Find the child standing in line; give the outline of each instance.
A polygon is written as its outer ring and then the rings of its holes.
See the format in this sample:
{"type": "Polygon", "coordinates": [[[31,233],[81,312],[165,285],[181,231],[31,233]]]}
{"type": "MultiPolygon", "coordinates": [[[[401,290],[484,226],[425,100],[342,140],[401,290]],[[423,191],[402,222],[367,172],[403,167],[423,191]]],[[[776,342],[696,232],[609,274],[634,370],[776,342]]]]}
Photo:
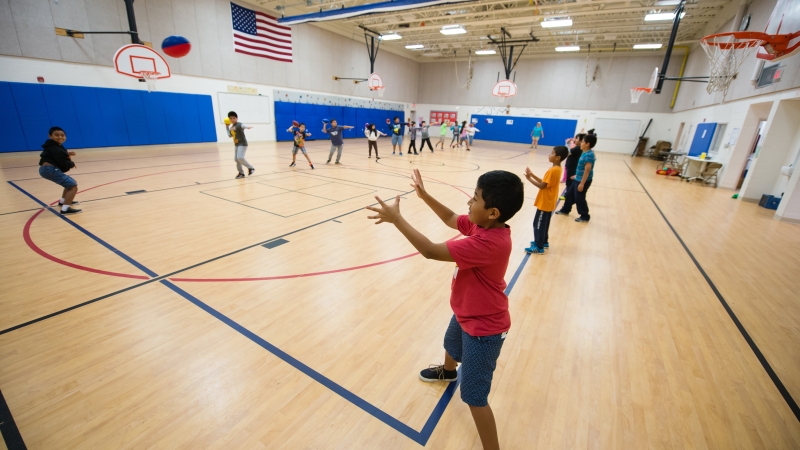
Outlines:
{"type": "Polygon", "coordinates": [[[294,143],[292,151],[292,162],[289,167],[295,167],[296,163],[296,157],[298,150],[305,156],[312,170],[314,169],[313,164],[307,154],[304,144],[306,138],[311,136],[311,133],[307,131],[304,123],[300,123],[299,125],[290,127],[286,130],[294,135],[294,143]]]}
{"type": "Polygon", "coordinates": [[[379,160],[378,152],[377,141],[380,136],[387,136],[386,134],[376,129],[375,124],[368,124],[365,130],[365,135],[368,140],[369,154],[368,158],[371,158],[372,149],[374,148],[376,156],[376,160],[379,160]]]}
{"type": "Polygon", "coordinates": [[[230,111],[227,116],[231,124],[226,124],[226,129],[229,136],[233,138],[235,146],[235,159],[237,166],[238,173],[235,179],[244,178],[245,176],[243,166],[248,168],[248,175],[252,175],[255,170],[245,159],[245,155],[247,150],[248,144],[244,131],[246,129],[253,129],[250,127],[246,126],[238,121],[238,116],[236,112],[230,111]]]}
{"type": "Polygon", "coordinates": [[[511,228],[505,223],[521,209],[524,199],[524,187],[519,177],[512,173],[498,170],[485,173],[478,179],[474,195],[468,202],[469,214],[459,216],[427,193],[419,171],[415,170],[411,180],[417,195],[429,206],[446,225],[461,232],[467,238],[435,244],[408,223],[399,211],[399,194],[392,205],[388,205],[376,196],[381,207],[366,207],[376,214],[367,218],[393,224],[426,259],[457,263],[451,283],[450,305],[454,313],[444,336],[444,364],[421,370],[419,377],[424,382],[451,382],[458,378],[457,364],[461,361],[461,398],[469,407],[484,449],[492,450],[499,449],[496,423],[488,399],[493,375],[502,347],[511,325],[504,279],[512,247],[511,228]]]}
{"type": "Polygon", "coordinates": [[[342,155],[343,145],[343,139],[342,132],[347,129],[352,129],[352,126],[338,126],[336,118],[330,121],[331,128],[327,129],[327,122],[323,122],[323,127],[322,132],[330,135],[331,147],[328,159],[326,164],[330,163],[333,156],[334,152],[338,150],[335,164],[340,164],[340,159],[342,155]]]}
{"type": "Polygon", "coordinates": [[[421,121],[420,125],[422,138],[422,142],[420,146],[420,154],[424,148],[425,144],[427,144],[432,153],[434,152],[433,146],[431,144],[429,133],[429,125],[426,125],[426,121],[421,121]]]}
{"type": "Polygon", "coordinates": [[[449,121],[450,120],[446,119],[440,124],[435,123],[431,125],[440,125],[440,134],[439,139],[436,146],[438,148],[440,144],[443,151],[444,147],[444,143],[446,138],[447,131],[449,127],[449,121]]]}
{"type": "MultiPolygon", "coordinates": [[[[585,134],[579,132],[573,140],[574,147],[571,148],[569,152],[569,156],[566,161],[565,166],[565,193],[569,191],[570,187],[574,181],[573,178],[576,173],[578,162],[582,153],[580,146],[583,138],[585,134]]],[[[561,198],[565,201],[565,196],[561,198]]]]}
{"type": "Polygon", "coordinates": [[[531,148],[538,149],[538,142],[540,138],[544,138],[544,134],[543,129],[540,122],[538,121],[531,134],[532,142],[531,148]]]}
{"type": "Polygon", "coordinates": [[[468,127],[466,128],[467,140],[467,150],[470,150],[470,146],[473,144],[473,140],[476,132],[477,132],[481,131],[475,127],[474,123],[470,123],[468,127]]]}
{"type": "Polygon", "coordinates": [[[454,148],[454,143],[457,143],[459,138],[460,133],[460,129],[458,124],[455,120],[451,129],[452,133],[452,137],[453,136],[451,141],[450,148],[454,148]]]}
{"type": "Polygon", "coordinates": [[[58,203],[61,215],[68,215],[82,213],[81,209],[71,207],[80,203],[80,202],[73,200],[78,191],[77,183],[73,178],[66,174],[69,170],[76,167],[75,163],[71,160],[71,156],[75,156],[75,152],[67,150],[63,145],[66,140],[66,133],[61,127],[51,127],[48,132],[49,137],[42,146],[43,150],[40,154],[39,169],[40,176],[59,185],[63,188],[62,195],[58,203]]]}
{"type": "Polygon", "coordinates": [[[403,126],[408,126],[408,123],[401,123],[399,117],[394,117],[394,122],[391,126],[392,138],[393,155],[395,154],[395,150],[399,148],[399,153],[402,157],[402,150],[403,132],[404,134],[403,126]]]}
{"type": "Polygon", "coordinates": [[[526,168],[525,175],[527,179],[539,189],[534,205],[537,209],[533,222],[534,240],[529,248],[524,249],[527,253],[544,254],[546,248],[549,248],[549,237],[548,233],[551,218],[556,206],[558,198],[561,173],[561,163],[567,158],[568,150],[566,146],[555,146],[547,159],[552,165],[542,178],[537,177],[530,169],[526,168]]]}
{"type": "Polygon", "coordinates": [[[596,145],[597,137],[593,134],[588,134],[582,139],[581,146],[582,154],[578,162],[576,173],[572,178],[574,181],[567,192],[565,201],[563,207],[555,214],[564,215],[568,215],[571,211],[573,205],[576,205],[580,217],[576,219],[576,222],[589,222],[590,218],[588,205],[586,201],[586,196],[592,182],[593,174],[593,170],[596,160],[595,155],[592,149],[596,145]]]}
{"type": "Polygon", "coordinates": [[[410,141],[409,149],[408,147],[407,154],[410,156],[413,147],[413,154],[417,156],[416,141],[417,133],[423,128],[416,126],[416,122],[412,121],[409,127],[410,141]]]}

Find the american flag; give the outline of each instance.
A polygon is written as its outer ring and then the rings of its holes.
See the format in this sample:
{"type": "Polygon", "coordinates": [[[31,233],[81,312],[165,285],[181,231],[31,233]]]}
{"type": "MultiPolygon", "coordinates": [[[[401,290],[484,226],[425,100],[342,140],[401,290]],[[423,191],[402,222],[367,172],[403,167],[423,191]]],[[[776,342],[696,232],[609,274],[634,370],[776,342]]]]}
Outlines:
{"type": "Polygon", "coordinates": [[[231,2],[231,13],[232,19],[234,48],[235,52],[261,57],[283,62],[292,62],[292,45],[291,28],[277,24],[277,19],[266,14],[242,7],[231,2]]]}

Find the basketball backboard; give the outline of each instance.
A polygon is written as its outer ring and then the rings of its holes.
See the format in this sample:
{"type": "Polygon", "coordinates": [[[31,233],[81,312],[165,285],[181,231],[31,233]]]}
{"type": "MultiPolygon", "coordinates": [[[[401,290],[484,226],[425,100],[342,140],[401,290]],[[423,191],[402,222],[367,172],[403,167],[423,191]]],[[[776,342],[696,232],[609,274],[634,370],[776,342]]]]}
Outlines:
{"type": "Polygon", "coordinates": [[[169,78],[171,74],[169,66],[165,59],[158,53],[150,48],[143,45],[134,44],[130,44],[122,47],[117,51],[114,57],[114,64],[118,73],[140,79],[145,78],[141,72],[146,72],[152,79],[169,78]]]}
{"type": "Polygon", "coordinates": [[[778,0],[765,29],[765,33],[771,35],[790,35],[788,45],[785,51],[775,52],[771,52],[764,48],[759,48],[757,52],[757,58],[769,61],[778,61],[786,58],[794,54],[800,50],[800,0],[778,0]]]}
{"type": "Polygon", "coordinates": [[[509,80],[502,80],[495,84],[492,90],[492,95],[503,98],[517,95],[517,87],[515,83],[509,80]]]}

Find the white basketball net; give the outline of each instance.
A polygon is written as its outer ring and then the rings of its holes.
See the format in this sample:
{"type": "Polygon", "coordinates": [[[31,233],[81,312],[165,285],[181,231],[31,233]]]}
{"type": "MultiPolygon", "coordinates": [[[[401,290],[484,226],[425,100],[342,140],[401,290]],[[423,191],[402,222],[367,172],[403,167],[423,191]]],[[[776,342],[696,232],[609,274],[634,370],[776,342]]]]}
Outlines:
{"type": "Polygon", "coordinates": [[[375,87],[370,87],[370,90],[374,92],[373,93],[377,91],[379,97],[383,97],[384,95],[385,87],[383,86],[373,86],[375,87]]]}
{"type": "Polygon", "coordinates": [[[631,103],[638,103],[640,98],[643,93],[648,93],[649,95],[652,91],[652,89],[648,88],[632,88],[630,89],[631,93],[631,103]]]}
{"type": "Polygon", "coordinates": [[[725,96],[730,85],[737,75],[740,67],[743,63],[755,50],[763,45],[765,41],[757,39],[744,40],[738,41],[732,37],[724,37],[718,38],[710,37],[701,40],[701,44],[710,61],[709,79],[706,90],[709,94],[720,91],[725,96]]]}
{"type": "Polygon", "coordinates": [[[141,71],[140,74],[146,83],[148,92],[152,92],[156,90],[156,81],[158,80],[159,72],[141,71]]]}

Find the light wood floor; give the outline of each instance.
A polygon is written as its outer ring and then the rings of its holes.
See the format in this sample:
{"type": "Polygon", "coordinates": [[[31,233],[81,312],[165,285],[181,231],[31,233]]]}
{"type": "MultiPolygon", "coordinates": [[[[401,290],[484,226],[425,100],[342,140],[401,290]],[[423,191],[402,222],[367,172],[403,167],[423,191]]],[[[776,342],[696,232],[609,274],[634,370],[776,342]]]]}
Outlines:
{"type": "MultiPolygon", "coordinates": [[[[32,449],[157,448],[414,449],[421,445],[287,362],[285,354],[418,433],[430,418],[446,387],[419,382],[417,371],[442,360],[442,336],[452,313],[448,305],[451,264],[423,260],[391,225],[373,226],[363,206],[403,193],[402,210],[412,223],[435,241],[454,236],[410,191],[408,176],[413,168],[421,169],[434,196],[461,212],[479,174],[492,169],[546,171],[548,147],[531,154],[527,146],[478,141],[472,152],[462,150],[416,156],[391,156],[389,140],[380,140],[382,160],[367,159],[365,140],[347,141],[342,166],[325,165],[328,145],[309,143],[314,172],[302,160],[291,170],[288,144],[251,144],[247,157],[257,170],[255,176],[236,181],[231,145],[188,145],[79,151],[74,176],[80,184],[83,213],[70,218],[78,228],[45,210],[6,180],[47,204],[59,197],[58,187],[38,177],[36,153],[0,156],[0,259],[5,275],[0,287],[0,387],[27,446],[32,449]],[[13,330],[8,329],[91,300],[96,301],[13,330]],[[289,241],[270,249],[260,245],[277,237],[289,241]],[[263,340],[285,353],[282,358],[264,348],[263,340]]],[[[730,306],[794,399],[800,400],[800,305],[797,281],[800,264],[800,227],[771,220],[772,212],[730,198],[731,192],[693,185],[655,175],[652,161],[601,153],[589,197],[592,223],[579,224],[567,217],[553,217],[549,254],[529,258],[510,294],[512,328],[499,360],[490,400],[505,449],[799,449],[800,424],[704,278],[643,189],[647,189],[730,306]]],[[[425,446],[434,449],[481,449],[469,411],[456,392],[425,446]]],[[[520,268],[531,233],[535,187],[526,185],[526,205],[511,222],[514,244],[507,280],[520,268]]]]}

